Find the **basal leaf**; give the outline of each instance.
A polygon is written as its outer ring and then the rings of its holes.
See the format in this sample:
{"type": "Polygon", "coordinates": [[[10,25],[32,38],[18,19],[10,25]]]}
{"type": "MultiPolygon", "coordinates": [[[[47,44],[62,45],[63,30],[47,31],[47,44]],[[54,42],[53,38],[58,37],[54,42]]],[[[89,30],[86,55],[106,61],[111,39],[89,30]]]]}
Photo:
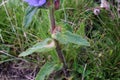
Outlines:
{"type": "Polygon", "coordinates": [[[54,71],[60,70],[62,67],[63,66],[62,63],[58,63],[50,62],[46,62],[40,70],[37,75],[35,80],[45,80],[46,78],[47,77],[54,71]]]}
{"type": "Polygon", "coordinates": [[[57,33],[52,35],[53,38],[57,40],[61,43],[63,44],[72,43],[79,45],[90,46],[89,42],[85,39],[80,36],[80,35],[75,34],[68,31],[64,32],[57,32],[57,33]]]}
{"type": "Polygon", "coordinates": [[[37,7],[28,6],[27,10],[26,8],[26,13],[24,19],[24,27],[27,28],[32,21],[33,17],[38,9],[37,7]]]}
{"type": "Polygon", "coordinates": [[[49,38],[47,38],[47,39],[34,45],[33,47],[29,48],[25,51],[20,54],[19,56],[26,56],[31,54],[35,52],[46,52],[54,49],[55,47],[55,45],[54,40],[53,40],[49,38]]]}

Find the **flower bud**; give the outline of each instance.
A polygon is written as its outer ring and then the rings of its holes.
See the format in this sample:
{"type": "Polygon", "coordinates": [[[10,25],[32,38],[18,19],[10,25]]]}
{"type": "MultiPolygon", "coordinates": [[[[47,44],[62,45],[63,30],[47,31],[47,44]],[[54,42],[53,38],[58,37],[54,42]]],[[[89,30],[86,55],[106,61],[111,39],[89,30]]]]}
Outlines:
{"type": "Polygon", "coordinates": [[[60,6],[60,0],[55,0],[54,3],[55,10],[58,10],[60,6]]]}
{"type": "Polygon", "coordinates": [[[95,15],[99,15],[100,13],[100,9],[99,8],[95,8],[93,12],[94,12],[95,15]]]}

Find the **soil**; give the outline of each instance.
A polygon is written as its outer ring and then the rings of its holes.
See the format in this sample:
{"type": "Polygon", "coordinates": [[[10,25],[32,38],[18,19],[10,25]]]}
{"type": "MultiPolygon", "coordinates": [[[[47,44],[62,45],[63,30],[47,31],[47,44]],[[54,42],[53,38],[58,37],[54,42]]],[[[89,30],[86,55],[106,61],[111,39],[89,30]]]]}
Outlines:
{"type": "Polygon", "coordinates": [[[37,65],[36,64],[22,61],[13,62],[12,60],[12,62],[8,62],[6,63],[0,64],[0,80],[35,80],[35,77],[38,71],[39,70],[37,65]]]}

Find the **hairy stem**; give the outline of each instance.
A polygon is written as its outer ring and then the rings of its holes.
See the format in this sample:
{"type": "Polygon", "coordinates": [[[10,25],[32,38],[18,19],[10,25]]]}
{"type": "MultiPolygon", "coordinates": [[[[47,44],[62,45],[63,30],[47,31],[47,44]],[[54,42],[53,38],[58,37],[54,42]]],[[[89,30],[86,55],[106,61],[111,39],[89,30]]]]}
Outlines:
{"type": "Polygon", "coordinates": [[[54,10],[51,6],[49,10],[50,23],[51,24],[50,28],[51,34],[52,34],[56,26],[55,24],[54,11],[54,10]]]}
{"type": "MultiPolygon", "coordinates": [[[[63,64],[63,71],[65,76],[68,77],[67,65],[66,64],[65,58],[61,50],[61,48],[58,41],[56,40],[54,40],[56,44],[56,51],[58,55],[60,60],[63,64]]],[[[56,27],[57,27],[55,23],[54,12],[54,2],[52,2],[53,0],[51,2],[50,4],[52,4],[50,7],[49,12],[50,24],[51,24],[50,28],[51,30],[50,29],[51,33],[52,34],[53,34],[56,27]]]]}
{"type": "Polygon", "coordinates": [[[69,75],[67,68],[67,66],[65,58],[62,51],[61,52],[61,48],[58,41],[55,40],[56,44],[56,50],[60,60],[63,64],[63,70],[65,77],[68,77],[69,75]]]}

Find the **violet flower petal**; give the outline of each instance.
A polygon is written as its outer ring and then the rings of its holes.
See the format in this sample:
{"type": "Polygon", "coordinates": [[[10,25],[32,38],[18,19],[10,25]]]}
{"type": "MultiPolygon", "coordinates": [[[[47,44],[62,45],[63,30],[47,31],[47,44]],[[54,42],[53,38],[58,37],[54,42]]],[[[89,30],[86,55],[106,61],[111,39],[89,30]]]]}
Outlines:
{"type": "Polygon", "coordinates": [[[25,0],[23,1],[27,2],[30,6],[39,7],[45,4],[46,2],[46,0],[25,0]]]}

